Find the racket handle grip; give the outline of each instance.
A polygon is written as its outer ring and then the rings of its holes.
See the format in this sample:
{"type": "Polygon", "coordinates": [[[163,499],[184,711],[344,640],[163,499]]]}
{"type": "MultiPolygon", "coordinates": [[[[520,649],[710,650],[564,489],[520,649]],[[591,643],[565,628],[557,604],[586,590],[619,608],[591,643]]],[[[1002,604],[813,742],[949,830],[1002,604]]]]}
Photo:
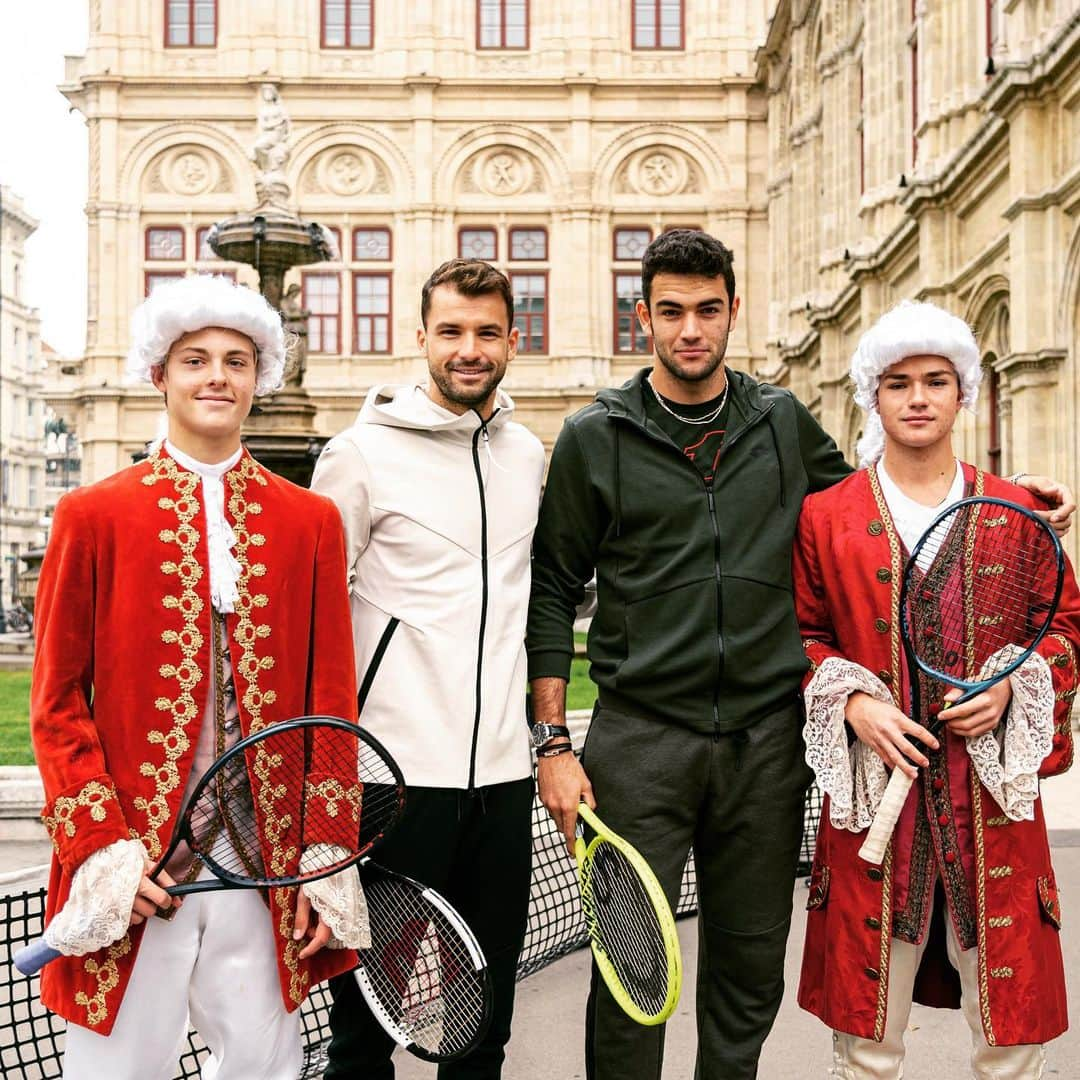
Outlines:
{"type": "Polygon", "coordinates": [[[905,803],[910,789],[914,781],[908,774],[899,768],[894,768],[887,786],[865,839],[858,853],[859,857],[870,863],[880,865],[884,858],[885,852],[905,803]]]}
{"type": "Polygon", "coordinates": [[[44,937],[40,937],[14,954],[13,962],[18,971],[26,976],[32,976],[48,963],[62,955],[62,953],[48,945],[44,937]]]}

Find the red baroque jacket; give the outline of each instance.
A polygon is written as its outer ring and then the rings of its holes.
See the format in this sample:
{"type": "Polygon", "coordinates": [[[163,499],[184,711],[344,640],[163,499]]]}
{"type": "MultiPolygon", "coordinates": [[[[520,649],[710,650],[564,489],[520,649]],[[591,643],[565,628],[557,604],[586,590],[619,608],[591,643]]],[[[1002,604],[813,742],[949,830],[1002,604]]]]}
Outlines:
{"type": "MultiPolygon", "coordinates": [[[[977,947],[981,1019],[989,1045],[1041,1044],[1067,1028],[1066,992],[1059,932],[1061,914],[1040,799],[1032,821],[1010,821],[976,777],[962,739],[943,732],[943,746],[913,786],[882,866],[871,866],[857,856],[865,835],[833,827],[827,798],[822,812],[811,882],[798,1003],[834,1029],[880,1042],[885,1030],[891,937],[914,942],[931,935],[913,990],[916,1002],[939,1007],[959,1008],[959,979],[945,957],[943,918],[951,918],[962,947],[977,947]],[[933,912],[935,891],[948,902],[933,912]]],[[[907,710],[909,680],[899,635],[899,590],[907,553],[895,529],[874,470],[862,470],[804,502],[794,552],[794,582],[797,614],[810,666],[807,684],[826,657],[844,657],[875,673],[890,689],[898,707],[907,710]]],[[[1077,685],[1077,651],[1080,647],[1080,594],[1069,567],[1057,617],[1037,651],[1049,662],[1056,696],[1053,748],[1040,767],[1041,777],[1064,772],[1072,763],[1071,705],[1077,685]]],[[[965,465],[966,496],[983,494],[1033,506],[1028,492],[965,465]]]]}
{"type": "MultiPolygon", "coordinates": [[[[46,917],[49,921],[68,898],[72,875],[89,854],[120,839],[138,838],[155,862],[169,843],[189,774],[211,684],[211,610],[207,546],[199,476],[182,468],[162,448],[149,459],[96,484],[70,492],[59,502],[41,573],[36,602],[36,648],[31,697],[31,733],[47,799],[42,816],[54,845],[46,917]]],[[[233,553],[242,567],[235,613],[224,616],[243,735],[304,713],[356,719],[356,689],[341,520],[334,504],[267,471],[246,452],[225,476],[226,517],[238,540],[233,553]]],[[[143,926],[136,926],[111,946],[82,957],[61,957],[42,970],[41,1001],[67,1020],[106,1035],[112,1030],[139,948],[143,926]]],[[[279,888],[266,897],[277,949],[282,997],[290,1012],[303,1002],[312,984],[356,966],[355,952],[325,949],[303,962],[291,937],[298,889],[279,888]]],[[[280,798],[300,786],[278,768],[251,780],[256,803],[263,807],[262,840],[267,866],[299,862],[302,843],[280,798]]]]}

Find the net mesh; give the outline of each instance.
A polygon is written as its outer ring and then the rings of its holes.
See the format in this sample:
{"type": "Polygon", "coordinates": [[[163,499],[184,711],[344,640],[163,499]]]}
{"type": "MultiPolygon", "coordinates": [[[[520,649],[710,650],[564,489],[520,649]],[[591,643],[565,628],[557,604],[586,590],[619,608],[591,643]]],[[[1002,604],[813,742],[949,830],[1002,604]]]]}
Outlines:
{"type": "MultiPolygon", "coordinates": [[[[38,999],[38,978],[23,978],[10,963],[12,954],[44,931],[45,889],[37,887],[0,894],[0,1074],[7,1080],[40,1080],[60,1077],[65,1022],[43,1008],[38,999]]],[[[527,933],[518,968],[518,979],[524,978],[570,952],[588,944],[574,865],[547,812],[537,800],[533,807],[533,864],[527,933]]],[[[319,1078],[326,1066],[325,1045],[329,1037],[328,1014],[330,995],[324,983],[314,988],[302,1010],[305,1062],[300,1080],[319,1078]]],[[[808,873],[813,857],[814,841],[821,808],[821,795],[812,787],[807,796],[799,872],[808,873]]],[[[208,1052],[195,1033],[191,1033],[176,1078],[196,1078],[208,1052]]],[[[688,915],[696,910],[696,880],[692,854],[685,869],[676,916],[688,915]]]]}

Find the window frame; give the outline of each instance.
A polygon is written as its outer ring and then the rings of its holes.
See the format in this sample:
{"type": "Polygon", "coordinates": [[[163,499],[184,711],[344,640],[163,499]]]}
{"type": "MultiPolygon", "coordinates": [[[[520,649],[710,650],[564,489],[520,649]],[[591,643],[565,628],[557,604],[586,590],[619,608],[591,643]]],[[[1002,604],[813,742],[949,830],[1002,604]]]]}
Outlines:
{"type": "Polygon", "coordinates": [[[185,270],[166,271],[151,269],[144,269],[143,276],[143,298],[149,297],[151,289],[150,278],[162,278],[181,279],[188,276],[185,270]]]}
{"type": "Polygon", "coordinates": [[[507,263],[546,263],[550,261],[550,235],[547,225],[512,225],[507,227],[507,263]],[[513,238],[515,232],[527,232],[542,233],[544,237],[544,256],[515,256],[513,252],[513,238]]]}
{"type": "MultiPolygon", "coordinates": [[[[542,315],[538,316],[532,314],[515,312],[512,326],[516,326],[518,317],[525,318],[527,327],[531,325],[531,321],[537,318],[542,318],[542,348],[538,352],[522,347],[522,343],[528,336],[519,330],[518,356],[539,357],[549,357],[551,353],[549,330],[550,310],[550,269],[528,268],[515,269],[509,268],[505,271],[510,282],[513,297],[514,275],[540,277],[544,280],[544,291],[543,295],[544,305],[542,315]]],[[[516,260],[524,263],[531,260],[516,260]]]]}
{"type": "Polygon", "coordinates": [[[187,240],[186,231],[183,226],[170,223],[146,224],[144,231],[144,261],[156,263],[169,263],[173,264],[187,261],[187,240]],[[169,231],[178,232],[180,236],[180,256],[174,257],[152,256],[150,252],[150,235],[152,231],[169,231]]]}
{"type": "Polygon", "coordinates": [[[531,0],[524,0],[525,14],[525,28],[524,45],[506,45],[506,33],[507,29],[506,10],[507,0],[494,0],[499,6],[500,19],[499,26],[501,43],[497,45],[484,45],[481,41],[481,9],[483,0],[476,0],[475,11],[475,38],[477,51],[491,52],[496,51],[516,51],[521,52],[529,50],[531,38],[531,0]]]}
{"type": "MultiPolygon", "coordinates": [[[[388,356],[393,354],[393,271],[354,270],[350,271],[351,290],[350,297],[352,308],[352,338],[350,345],[352,356],[388,356]],[[356,282],[360,278],[380,278],[387,279],[387,311],[385,315],[372,313],[362,314],[357,310],[356,282]],[[386,348],[363,350],[359,348],[359,318],[373,319],[385,318],[387,322],[387,335],[386,348]]],[[[375,336],[373,332],[372,337],[373,343],[375,336]]]]}
{"type": "Polygon", "coordinates": [[[349,262],[358,263],[383,263],[392,262],[394,253],[393,240],[393,231],[390,226],[379,224],[374,225],[357,225],[352,227],[350,237],[349,262]],[[359,232],[373,233],[378,232],[386,233],[387,240],[387,254],[383,256],[366,256],[358,255],[356,251],[356,239],[359,232]]]}
{"type": "Polygon", "coordinates": [[[655,31],[655,45],[639,45],[637,41],[638,31],[638,4],[643,0],[631,0],[631,51],[685,51],[686,13],[686,0],[676,0],[679,4],[679,42],[678,46],[670,45],[662,45],[661,40],[661,0],[652,0],[656,14],[655,31]]]}
{"type": "Polygon", "coordinates": [[[612,237],[611,256],[613,262],[624,263],[640,262],[640,257],[618,255],[618,242],[617,233],[624,231],[643,231],[648,233],[649,238],[645,247],[655,239],[651,225],[641,224],[623,224],[612,225],[612,237]]]}
{"type": "Polygon", "coordinates": [[[163,12],[163,46],[168,49],[191,48],[216,48],[219,25],[219,9],[218,0],[208,0],[213,6],[213,38],[211,42],[206,44],[198,44],[194,42],[195,20],[194,22],[196,0],[186,0],[188,11],[188,29],[189,39],[188,43],[182,44],[170,43],[169,38],[170,23],[169,18],[169,11],[170,3],[177,0],[162,0],[163,12]]]}
{"type": "Polygon", "coordinates": [[[356,45],[351,42],[351,0],[344,0],[345,16],[345,22],[344,26],[345,40],[343,44],[337,45],[328,43],[326,37],[326,10],[327,0],[320,0],[320,48],[324,49],[361,50],[367,51],[375,49],[376,0],[369,0],[370,4],[368,26],[369,43],[365,45],[356,45]]]}
{"type": "MultiPolygon", "coordinates": [[[[335,279],[337,283],[337,307],[334,315],[312,312],[308,317],[308,353],[320,356],[339,356],[344,354],[342,331],[342,306],[341,272],[334,270],[325,271],[311,270],[302,270],[301,275],[301,310],[311,310],[308,306],[308,280],[314,278],[326,278],[335,279]],[[333,318],[335,325],[335,331],[337,348],[333,350],[322,348],[315,349],[311,345],[311,323],[313,319],[318,319],[321,325],[333,318]]],[[[322,344],[325,335],[320,324],[320,344],[322,344]]]]}
{"type": "Polygon", "coordinates": [[[644,330],[636,313],[636,304],[631,316],[631,349],[622,350],[619,345],[619,322],[620,314],[618,306],[619,299],[618,286],[620,276],[637,276],[639,280],[638,299],[641,299],[641,275],[640,268],[637,272],[627,269],[622,269],[615,267],[612,272],[611,308],[613,320],[612,354],[617,357],[647,356],[652,354],[652,336],[644,330]],[[640,336],[649,345],[645,353],[633,348],[640,336]]]}
{"type": "Polygon", "coordinates": [[[457,258],[481,261],[494,265],[499,261],[499,231],[496,226],[481,224],[464,224],[457,227],[457,258]],[[494,245],[494,255],[488,259],[464,253],[462,246],[462,240],[464,232],[488,232],[492,234],[494,245]]]}

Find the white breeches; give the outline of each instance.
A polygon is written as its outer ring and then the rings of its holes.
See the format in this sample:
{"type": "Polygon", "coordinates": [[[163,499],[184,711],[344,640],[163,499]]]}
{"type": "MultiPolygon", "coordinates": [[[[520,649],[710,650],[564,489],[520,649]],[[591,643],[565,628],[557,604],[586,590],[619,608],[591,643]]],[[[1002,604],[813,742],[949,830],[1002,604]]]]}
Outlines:
{"type": "MultiPolygon", "coordinates": [[[[899,1080],[903,1077],[904,1035],[909,1021],[915,977],[926,946],[926,940],[917,946],[893,938],[891,943],[886,1026],[883,1041],[879,1043],[840,1032],[833,1032],[834,1061],[828,1075],[836,1080],[899,1080]]],[[[948,959],[960,974],[963,1014],[971,1032],[972,1044],[972,1075],[979,1080],[1038,1080],[1043,1076],[1044,1056],[1041,1045],[993,1047],[986,1042],[980,1016],[977,949],[961,950],[951,920],[945,917],[948,959]]]]}
{"type": "Polygon", "coordinates": [[[270,915],[257,890],[188,895],[170,923],[157,918],[149,920],[115,1026],[107,1037],[71,1023],[67,1029],[63,1080],[172,1080],[190,1021],[212,1052],[202,1067],[202,1080],[296,1080],[302,1064],[300,1011],[287,1012],[282,1001],[270,915]]]}

